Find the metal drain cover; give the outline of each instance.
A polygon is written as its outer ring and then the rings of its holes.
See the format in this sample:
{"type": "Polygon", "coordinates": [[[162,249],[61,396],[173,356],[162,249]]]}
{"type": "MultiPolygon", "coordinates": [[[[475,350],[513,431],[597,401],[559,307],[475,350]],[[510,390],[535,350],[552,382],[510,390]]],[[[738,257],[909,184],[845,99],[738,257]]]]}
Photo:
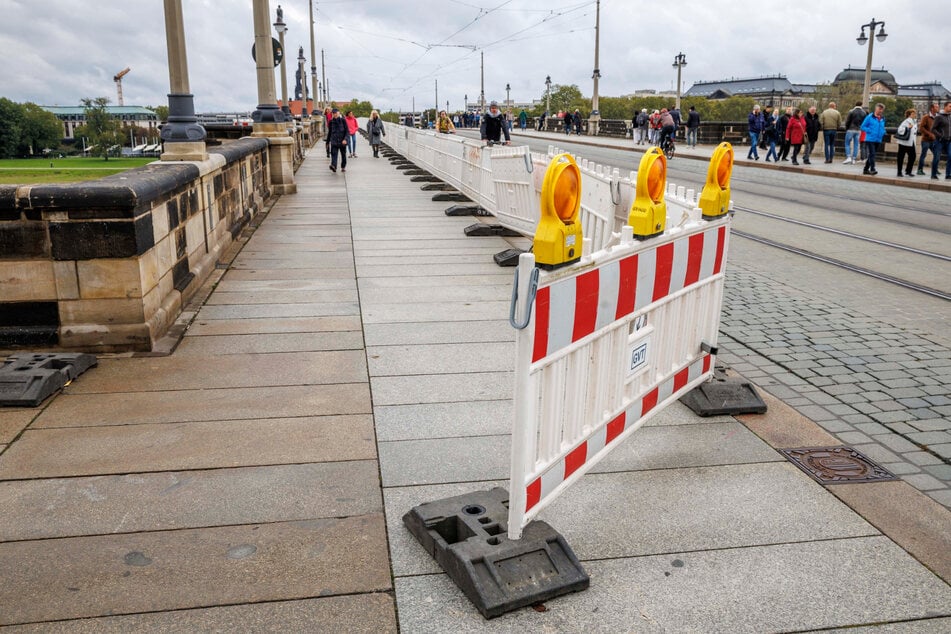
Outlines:
{"type": "Polygon", "coordinates": [[[898,478],[861,453],[848,446],[833,446],[831,447],[820,447],[785,449],[779,450],[785,457],[815,480],[821,484],[863,483],[895,480],[898,478]]]}

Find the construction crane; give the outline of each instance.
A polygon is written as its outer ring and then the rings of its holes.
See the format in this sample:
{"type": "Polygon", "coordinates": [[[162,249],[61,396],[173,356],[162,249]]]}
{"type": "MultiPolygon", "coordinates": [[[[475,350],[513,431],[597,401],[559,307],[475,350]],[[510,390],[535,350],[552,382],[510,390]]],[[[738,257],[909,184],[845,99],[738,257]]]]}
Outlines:
{"type": "Polygon", "coordinates": [[[122,88],[122,77],[129,73],[131,69],[127,67],[120,71],[114,76],[114,80],[116,84],[117,90],[117,97],[119,107],[124,105],[123,99],[122,88]]]}

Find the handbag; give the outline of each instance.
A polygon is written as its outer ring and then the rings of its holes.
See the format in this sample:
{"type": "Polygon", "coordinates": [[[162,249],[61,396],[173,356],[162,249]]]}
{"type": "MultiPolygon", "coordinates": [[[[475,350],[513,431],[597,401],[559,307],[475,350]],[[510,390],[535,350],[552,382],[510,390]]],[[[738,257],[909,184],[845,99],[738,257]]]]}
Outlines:
{"type": "Polygon", "coordinates": [[[904,129],[904,132],[899,132],[895,134],[895,139],[904,141],[909,139],[911,130],[910,126],[906,126],[904,129]]]}

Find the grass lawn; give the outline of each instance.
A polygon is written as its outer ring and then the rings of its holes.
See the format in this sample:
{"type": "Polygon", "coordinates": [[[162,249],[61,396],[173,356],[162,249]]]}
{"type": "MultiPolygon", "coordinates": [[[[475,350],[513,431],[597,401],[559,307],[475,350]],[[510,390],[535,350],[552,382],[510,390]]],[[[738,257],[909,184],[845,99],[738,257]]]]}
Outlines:
{"type": "Polygon", "coordinates": [[[110,158],[107,162],[100,158],[69,157],[65,158],[4,159],[0,161],[0,184],[12,184],[23,185],[27,184],[75,182],[96,179],[147,164],[156,160],[155,158],[110,158]]]}

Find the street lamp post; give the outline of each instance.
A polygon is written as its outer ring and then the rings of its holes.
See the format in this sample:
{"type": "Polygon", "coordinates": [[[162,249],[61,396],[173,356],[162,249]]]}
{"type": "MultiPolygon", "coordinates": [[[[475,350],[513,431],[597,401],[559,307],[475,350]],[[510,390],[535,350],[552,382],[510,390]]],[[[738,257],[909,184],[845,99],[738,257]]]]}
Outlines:
{"type": "Polygon", "coordinates": [[[299,52],[298,63],[299,67],[298,72],[300,77],[301,93],[301,118],[302,122],[311,116],[307,107],[308,89],[306,71],[306,59],[304,55],[304,50],[303,45],[299,45],[299,52]]]}
{"type": "Polygon", "coordinates": [[[677,68],[676,107],[679,111],[681,106],[681,74],[683,66],[687,65],[686,59],[684,54],[681,52],[675,56],[672,66],[677,68]]]}
{"type": "Polygon", "coordinates": [[[285,49],[285,35],[287,27],[283,20],[283,11],[280,5],[277,6],[277,20],[273,25],[279,36],[279,41],[282,54],[280,65],[281,69],[282,105],[281,109],[285,113],[285,119],[290,119],[290,110],[288,102],[288,95],[286,69],[283,53],[285,49]]]}
{"type": "Polygon", "coordinates": [[[873,40],[877,38],[879,42],[884,42],[887,36],[884,30],[885,21],[877,21],[873,18],[870,23],[861,26],[860,36],[856,40],[859,45],[864,45],[867,41],[868,47],[867,60],[864,79],[863,96],[863,104],[867,109],[870,104],[871,71],[873,52],[873,40]],[[875,34],[875,38],[870,37],[874,32],[876,27],[879,27],[879,33],[875,34]],[[869,30],[869,34],[864,33],[867,27],[869,30]]]}
{"type": "Polygon", "coordinates": [[[322,105],[318,88],[315,42],[315,35],[314,4],[314,0],[309,0],[309,7],[310,31],[311,59],[311,71],[312,93],[313,106],[312,115],[322,111],[322,105]]]}
{"type": "Polygon", "coordinates": [[[480,115],[484,117],[485,109],[484,77],[484,51],[480,51],[480,115]]]}
{"type": "Polygon", "coordinates": [[[550,116],[550,105],[551,83],[551,79],[550,75],[546,77],[545,83],[546,87],[546,118],[550,116]]]}
{"type": "Polygon", "coordinates": [[[598,82],[601,75],[599,68],[599,43],[600,21],[600,0],[597,0],[596,5],[595,47],[594,68],[592,77],[593,81],[592,108],[590,115],[590,123],[589,132],[593,135],[597,135],[599,131],[599,123],[600,119],[598,82]]]}
{"type": "Polygon", "coordinates": [[[161,138],[164,144],[161,160],[192,160],[203,161],[208,159],[205,142],[206,131],[197,121],[194,110],[194,100],[189,88],[188,71],[181,0],[164,0],[164,8],[170,84],[168,120],[161,130],[161,138]]]}

